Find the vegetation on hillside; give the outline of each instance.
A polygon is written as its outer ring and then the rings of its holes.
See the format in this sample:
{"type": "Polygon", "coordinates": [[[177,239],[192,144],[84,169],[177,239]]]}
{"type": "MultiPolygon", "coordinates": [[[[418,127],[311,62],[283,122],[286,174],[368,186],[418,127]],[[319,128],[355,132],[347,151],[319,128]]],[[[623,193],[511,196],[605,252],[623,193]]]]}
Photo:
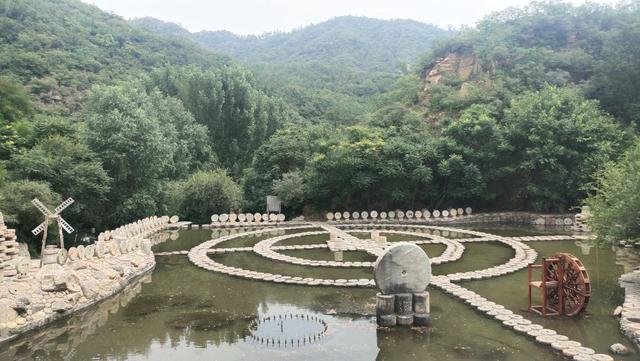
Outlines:
{"type": "Polygon", "coordinates": [[[599,235],[601,240],[611,242],[622,240],[631,240],[636,241],[640,240],[640,141],[628,149],[623,158],[617,163],[610,163],[599,173],[592,187],[593,195],[585,201],[590,208],[589,226],[599,235]]]}
{"type": "MultiPolygon", "coordinates": [[[[245,165],[251,162],[253,151],[281,126],[301,119],[288,105],[258,89],[252,75],[227,57],[213,53],[191,41],[170,35],[156,34],[131,27],[125,20],[75,0],[20,0],[0,2],[0,137],[0,197],[5,200],[2,210],[10,223],[17,226],[21,238],[30,239],[29,230],[35,226],[36,213],[30,211],[30,198],[37,197],[49,205],[70,196],[77,201],[64,215],[76,227],[111,227],[144,216],[177,212],[185,209],[171,191],[195,174],[226,174],[224,167],[235,173],[236,178],[228,181],[237,183],[245,165]]],[[[241,207],[237,193],[232,203],[220,203],[217,207],[241,207]]]]}
{"type": "Polygon", "coordinates": [[[256,72],[256,76],[229,58],[207,50],[191,38],[208,34],[186,34],[179,29],[133,27],[122,19],[75,0],[0,0],[0,207],[11,224],[17,226],[21,239],[31,239],[28,231],[39,223],[29,201],[35,196],[50,205],[72,195],[77,203],[64,212],[75,228],[109,228],[148,215],[174,213],[203,223],[214,212],[263,210],[266,194],[280,195],[289,214],[316,213],[331,209],[374,209],[468,206],[485,209],[563,211],[581,204],[587,195],[594,211],[594,228],[609,238],[637,237],[637,222],[627,216],[628,225],[612,227],[613,215],[635,207],[627,202],[639,175],[633,163],[637,133],[640,65],[637,50],[640,8],[636,2],[614,7],[590,4],[538,3],[488,16],[475,28],[441,40],[433,50],[427,49],[435,35],[450,35],[423,24],[343,18],[286,34],[276,34],[258,38],[234,39],[228,34],[220,34],[256,72]],[[410,71],[398,66],[425,51],[423,65],[410,71]],[[262,58],[249,59],[248,45],[266,47],[262,58]],[[375,39],[375,31],[385,35],[375,39]]]}
{"type": "Polygon", "coordinates": [[[293,105],[300,114],[309,120],[330,122],[336,125],[356,124],[372,107],[371,97],[389,90],[399,76],[407,73],[409,67],[417,62],[419,58],[429,47],[434,39],[448,35],[446,31],[431,25],[409,20],[383,20],[349,16],[345,16],[285,33],[270,33],[257,36],[239,36],[226,31],[204,31],[192,34],[176,25],[151,18],[141,18],[130,21],[134,26],[160,33],[182,36],[193,40],[219,53],[229,55],[250,67],[255,73],[260,84],[293,105]]]}

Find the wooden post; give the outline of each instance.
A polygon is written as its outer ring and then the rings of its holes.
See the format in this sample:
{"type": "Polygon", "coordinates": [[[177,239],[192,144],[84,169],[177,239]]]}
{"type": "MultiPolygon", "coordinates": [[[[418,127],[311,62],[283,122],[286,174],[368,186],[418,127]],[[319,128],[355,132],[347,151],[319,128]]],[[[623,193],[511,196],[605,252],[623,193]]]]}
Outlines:
{"type": "Polygon", "coordinates": [[[564,270],[565,260],[562,256],[559,260],[560,267],[558,267],[558,291],[557,289],[559,302],[558,308],[559,307],[558,313],[562,315],[566,314],[565,313],[565,307],[563,287],[564,281],[564,270]]]}
{"type": "Polygon", "coordinates": [[[531,311],[532,309],[532,284],[531,286],[532,278],[532,266],[530,263],[528,266],[528,310],[531,311]]]}
{"type": "Polygon", "coordinates": [[[64,249],[64,240],[62,224],[61,223],[60,218],[58,215],[57,222],[59,230],[60,244],[61,249],[64,249]]]}
{"type": "Polygon", "coordinates": [[[49,218],[45,217],[45,224],[43,233],[43,237],[41,251],[40,257],[41,257],[40,267],[42,267],[43,263],[43,256],[46,245],[47,236],[48,228],[48,219],[49,218]]]}
{"type": "Polygon", "coordinates": [[[548,269],[547,260],[543,258],[543,268],[542,277],[543,303],[542,316],[546,316],[548,304],[547,306],[547,293],[546,282],[548,269]]]}

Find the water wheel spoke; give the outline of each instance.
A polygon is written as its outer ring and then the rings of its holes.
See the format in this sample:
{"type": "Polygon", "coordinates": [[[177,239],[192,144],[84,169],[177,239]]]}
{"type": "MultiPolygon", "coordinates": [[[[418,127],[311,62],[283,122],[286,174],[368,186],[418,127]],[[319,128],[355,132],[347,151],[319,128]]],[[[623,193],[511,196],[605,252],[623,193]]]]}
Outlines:
{"type": "Polygon", "coordinates": [[[565,293],[576,294],[578,294],[586,297],[587,295],[586,291],[584,291],[578,288],[571,288],[565,287],[565,293]]]}
{"type": "Polygon", "coordinates": [[[557,282],[562,289],[556,288],[548,288],[546,296],[548,306],[557,309],[562,309],[565,315],[575,315],[587,306],[590,296],[590,287],[588,275],[583,265],[577,258],[572,255],[564,253],[560,253],[545,259],[544,278],[545,282],[557,282]]]}

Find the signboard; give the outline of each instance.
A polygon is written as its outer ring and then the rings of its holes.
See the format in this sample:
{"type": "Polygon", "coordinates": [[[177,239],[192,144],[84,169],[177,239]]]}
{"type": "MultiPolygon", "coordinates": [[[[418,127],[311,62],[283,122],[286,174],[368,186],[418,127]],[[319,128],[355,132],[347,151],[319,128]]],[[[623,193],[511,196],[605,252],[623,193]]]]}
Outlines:
{"type": "Polygon", "coordinates": [[[266,203],[267,201],[267,213],[271,213],[272,212],[277,213],[281,213],[281,201],[278,197],[274,196],[267,196],[266,203]]]}

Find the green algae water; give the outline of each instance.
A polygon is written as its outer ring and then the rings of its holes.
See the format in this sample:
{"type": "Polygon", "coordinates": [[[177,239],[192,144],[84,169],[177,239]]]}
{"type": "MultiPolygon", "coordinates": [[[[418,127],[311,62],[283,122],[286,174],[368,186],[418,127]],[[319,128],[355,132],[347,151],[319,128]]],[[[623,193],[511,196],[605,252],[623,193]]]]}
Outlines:
{"type": "MultiPolygon", "coordinates": [[[[193,266],[184,255],[158,256],[155,270],[128,288],[125,292],[83,312],[24,336],[0,347],[0,360],[370,360],[564,360],[561,355],[481,314],[459,300],[430,287],[432,326],[425,329],[396,328],[391,330],[377,329],[375,321],[375,289],[300,286],[246,280],[204,270],[193,266]]],[[[618,319],[611,316],[613,309],[623,301],[623,290],[617,286],[618,275],[631,270],[639,252],[627,249],[596,248],[584,242],[562,241],[528,242],[543,257],[558,252],[569,252],[579,257],[589,272],[593,294],[586,312],[575,318],[543,318],[527,312],[526,270],[490,279],[465,282],[459,284],[546,327],[551,328],[601,353],[606,353],[609,345],[619,342],[627,346],[633,353],[615,360],[636,360],[640,357],[619,331],[618,319]]],[[[302,277],[347,278],[371,278],[372,271],[368,268],[339,269],[324,267],[306,267],[273,261],[249,252],[210,255],[215,260],[229,266],[302,277]]],[[[466,250],[461,260],[432,267],[435,275],[481,269],[506,262],[514,254],[512,249],[500,243],[465,243],[466,250]]],[[[155,247],[155,252],[186,250],[212,237],[212,230],[188,230],[155,247]]],[[[481,230],[500,235],[533,235],[544,233],[529,227],[499,227],[481,230]]],[[[335,255],[327,249],[286,251],[282,253],[311,259],[332,260],[335,255]]],[[[289,245],[323,243],[328,237],[320,235],[285,240],[289,245]]],[[[239,238],[227,247],[247,247],[273,235],[239,238]]],[[[375,257],[363,252],[353,251],[342,254],[345,261],[372,261],[375,257]]],[[[422,246],[432,258],[438,255],[445,249],[441,244],[422,246]]],[[[388,241],[401,241],[406,236],[394,235],[388,241]]],[[[545,233],[562,233],[552,229],[545,233]]]]}

